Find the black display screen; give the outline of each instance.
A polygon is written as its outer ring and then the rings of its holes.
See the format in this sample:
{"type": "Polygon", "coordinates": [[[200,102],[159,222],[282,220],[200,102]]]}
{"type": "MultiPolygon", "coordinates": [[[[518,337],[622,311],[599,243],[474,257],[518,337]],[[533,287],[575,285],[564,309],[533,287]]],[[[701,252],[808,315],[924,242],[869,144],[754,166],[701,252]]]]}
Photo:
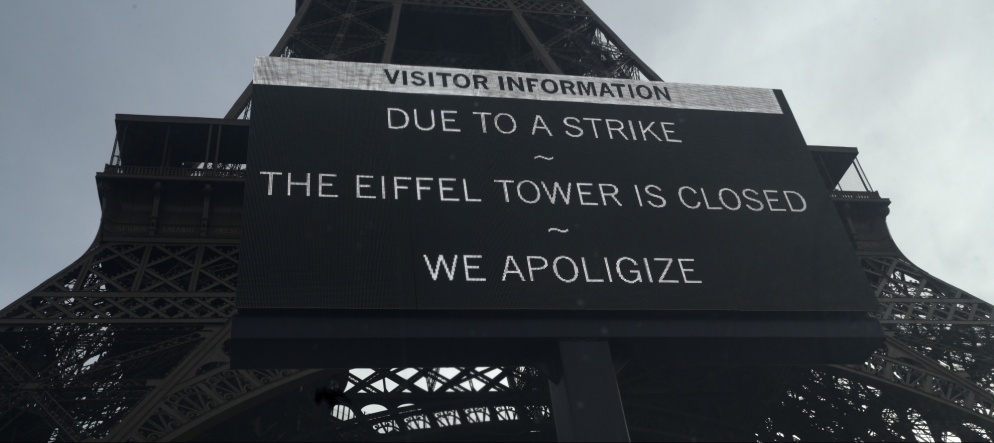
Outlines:
{"type": "MultiPolygon", "coordinates": [[[[360,309],[810,311],[870,311],[876,306],[848,239],[781,93],[774,96],[782,112],[750,112],[604,103],[593,98],[584,102],[262,84],[257,81],[253,93],[238,297],[238,309],[360,309]]],[[[653,93],[652,100],[670,100],[655,90],[619,88],[612,95],[653,93]]],[[[568,95],[558,83],[554,94],[568,95]]]]}

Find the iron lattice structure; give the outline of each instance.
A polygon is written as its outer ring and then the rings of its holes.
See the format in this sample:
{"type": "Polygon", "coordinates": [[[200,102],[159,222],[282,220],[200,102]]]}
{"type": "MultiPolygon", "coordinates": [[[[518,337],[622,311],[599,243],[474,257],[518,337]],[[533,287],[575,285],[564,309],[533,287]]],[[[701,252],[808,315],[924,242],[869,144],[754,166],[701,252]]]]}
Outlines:
{"type": "MultiPolygon", "coordinates": [[[[241,440],[554,439],[546,375],[531,367],[231,370],[227,347],[237,285],[244,148],[252,91],[250,84],[223,120],[118,116],[118,134],[111,162],[97,177],[103,212],[98,238],[82,257],[0,312],[0,440],[241,440]],[[341,386],[347,399],[343,404],[314,406],[313,392],[327,386],[341,386]]],[[[886,344],[860,366],[626,366],[617,374],[630,433],[635,440],[701,439],[820,440],[991,440],[994,432],[994,307],[922,271],[903,256],[891,239],[884,222],[889,201],[870,188],[851,148],[810,147],[881,305],[879,316],[887,334],[886,344]]],[[[518,0],[303,0],[272,56],[477,68],[660,80],[582,1],[518,0]]]]}

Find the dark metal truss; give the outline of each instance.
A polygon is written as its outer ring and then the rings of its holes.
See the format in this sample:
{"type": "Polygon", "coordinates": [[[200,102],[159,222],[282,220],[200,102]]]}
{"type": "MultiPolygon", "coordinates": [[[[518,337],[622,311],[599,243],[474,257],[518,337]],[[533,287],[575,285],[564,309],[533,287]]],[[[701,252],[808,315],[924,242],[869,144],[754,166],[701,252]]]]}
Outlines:
{"type": "MultiPolygon", "coordinates": [[[[172,237],[139,223],[134,237],[102,237],[75,262],[0,311],[0,439],[156,441],[182,438],[280,440],[325,439],[363,440],[436,439],[494,435],[517,439],[554,438],[546,374],[529,367],[323,369],[319,370],[231,370],[227,350],[238,275],[238,240],[203,229],[195,240],[172,237]],[[314,406],[314,389],[340,387],[348,402],[314,406]]],[[[879,317],[888,335],[885,345],[861,365],[745,367],[626,366],[617,373],[629,428],[634,439],[883,440],[913,439],[991,441],[994,433],[994,307],[927,274],[902,256],[888,236],[875,235],[873,225],[847,218],[867,279],[880,301],[879,317]]],[[[534,0],[304,0],[272,56],[452,66],[496,67],[524,71],[660,80],[581,2],[534,0]],[[396,40],[403,12],[444,14],[490,20],[492,35],[509,43],[507,53],[424,50],[396,40]]],[[[879,195],[866,189],[832,191],[832,199],[846,207],[879,201],[879,195]]],[[[168,178],[167,170],[115,164],[112,172],[153,181],[168,178]]],[[[251,85],[230,111],[229,118],[250,116],[251,85]]],[[[240,175],[191,175],[185,170],[178,174],[207,182],[241,180],[240,175]]]]}
{"type": "MultiPolygon", "coordinates": [[[[300,5],[294,18],[270,56],[283,57],[490,69],[603,77],[630,78],[660,81],[658,75],[639,58],[581,1],[529,0],[305,0],[300,5]],[[488,32],[488,38],[473,46],[461,46],[457,48],[423,48],[397,41],[402,14],[416,14],[420,11],[443,15],[453,22],[441,26],[449,26],[468,17],[475,17],[487,27],[474,32],[488,32]]],[[[228,112],[226,118],[249,118],[251,110],[251,83],[228,112]]],[[[419,25],[417,19],[403,22],[408,27],[419,25]]]]}

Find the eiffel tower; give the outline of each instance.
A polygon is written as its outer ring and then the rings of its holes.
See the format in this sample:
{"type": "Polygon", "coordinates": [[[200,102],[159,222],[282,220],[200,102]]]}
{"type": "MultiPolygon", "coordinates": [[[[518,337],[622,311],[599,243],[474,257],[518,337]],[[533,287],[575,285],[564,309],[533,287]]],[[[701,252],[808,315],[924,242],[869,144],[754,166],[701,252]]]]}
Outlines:
{"type": "MultiPolygon", "coordinates": [[[[229,366],[228,343],[238,280],[239,242],[245,151],[253,95],[250,84],[223,119],[118,115],[113,160],[97,176],[103,218],[95,242],[82,257],[0,311],[0,440],[70,441],[89,440],[413,440],[572,439],[556,431],[545,372],[535,367],[377,368],[234,370],[229,366]],[[339,401],[315,405],[316,391],[341,393],[339,401]]],[[[888,338],[864,364],[805,366],[733,366],[625,365],[616,373],[628,429],[632,440],[909,440],[913,439],[991,441],[994,434],[994,307],[926,273],[906,259],[891,239],[885,222],[889,201],[871,188],[852,148],[808,146],[880,304],[879,318],[888,338]]],[[[297,0],[296,14],[271,56],[519,71],[662,81],[580,0],[297,0]]]]}

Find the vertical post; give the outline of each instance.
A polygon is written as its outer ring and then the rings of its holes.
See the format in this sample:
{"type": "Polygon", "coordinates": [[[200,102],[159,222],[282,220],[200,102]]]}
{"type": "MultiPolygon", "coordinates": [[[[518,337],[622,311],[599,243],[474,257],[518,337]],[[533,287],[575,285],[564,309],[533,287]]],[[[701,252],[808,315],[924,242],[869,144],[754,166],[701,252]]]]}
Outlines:
{"type": "MultiPolygon", "coordinates": [[[[121,150],[123,147],[123,145],[126,141],[129,126],[126,122],[123,126],[123,131],[119,131],[120,137],[115,136],[114,148],[111,159],[111,165],[119,167],[123,165],[121,158],[121,150]]],[[[118,124],[115,122],[115,126],[118,124]]],[[[117,170],[120,172],[120,169],[117,170]]]]}
{"type": "Polygon", "coordinates": [[[563,72],[552,58],[547,49],[534,32],[515,3],[511,0],[505,0],[506,4],[511,11],[513,20],[532,48],[533,52],[542,63],[548,72],[552,74],[563,74],[563,72]]]}
{"type": "MultiPolygon", "coordinates": [[[[154,196],[152,204],[152,210],[149,223],[148,236],[154,236],[156,232],[159,213],[162,185],[161,181],[157,181],[153,186],[154,196]]],[[[145,269],[144,267],[140,269],[145,269]]]]}
{"type": "Polygon", "coordinates": [[[558,441],[563,442],[586,441],[630,441],[628,430],[616,377],[615,368],[607,341],[560,340],[559,344],[560,376],[558,380],[549,380],[550,393],[558,441]]]}
{"type": "Polygon", "coordinates": [[[391,63],[393,56],[399,24],[400,15],[402,4],[402,0],[394,0],[389,27],[387,32],[385,45],[382,57],[380,62],[388,64],[391,63]]]}
{"type": "Polygon", "coordinates": [[[215,144],[215,154],[213,164],[213,166],[216,170],[218,167],[220,146],[223,129],[224,126],[218,125],[218,133],[215,144]]]}
{"type": "Polygon", "coordinates": [[[168,166],[168,162],[169,158],[168,154],[169,152],[168,143],[171,129],[171,125],[167,124],[166,128],[166,132],[163,145],[163,149],[162,158],[160,164],[161,169],[168,166]]]}
{"type": "MultiPolygon", "coordinates": [[[[114,141],[112,155],[110,160],[109,165],[114,166],[120,166],[120,144],[116,136],[114,141]]],[[[127,128],[127,126],[124,127],[127,128]]],[[[125,131],[126,134],[126,128],[125,131]]]]}
{"type": "Polygon", "coordinates": [[[209,129],[205,146],[205,156],[202,169],[207,169],[208,164],[212,138],[213,138],[213,132],[214,124],[208,125],[209,129]]]}
{"type": "Polygon", "coordinates": [[[201,222],[200,233],[200,237],[206,237],[209,223],[210,208],[212,188],[211,184],[207,183],[202,189],[203,199],[203,205],[201,222]]]}

